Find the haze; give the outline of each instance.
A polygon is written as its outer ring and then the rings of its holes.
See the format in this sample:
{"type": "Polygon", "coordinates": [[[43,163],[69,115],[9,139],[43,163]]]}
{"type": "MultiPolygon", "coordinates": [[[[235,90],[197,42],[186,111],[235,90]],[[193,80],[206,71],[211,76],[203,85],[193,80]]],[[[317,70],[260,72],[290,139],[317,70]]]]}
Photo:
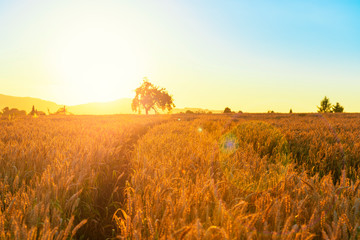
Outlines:
{"type": "Polygon", "coordinates": [[[165,1],[0,1],[0,94],[34,97],[69,105],[110,101],[134,96],[134,90],[146,75],[152,83],[166,88],[173,96],[177,107],[198,107],[212,109],[223,109],[227,106],[236,111],[263,112],[270,109],[279,112],[288,112],[290,108],[297,112],[313,112],[325,94],[333,102],[340,102],[347,112],[360,112],[359,80],[360,72],[360,4],[356,1],[165,1]]]}

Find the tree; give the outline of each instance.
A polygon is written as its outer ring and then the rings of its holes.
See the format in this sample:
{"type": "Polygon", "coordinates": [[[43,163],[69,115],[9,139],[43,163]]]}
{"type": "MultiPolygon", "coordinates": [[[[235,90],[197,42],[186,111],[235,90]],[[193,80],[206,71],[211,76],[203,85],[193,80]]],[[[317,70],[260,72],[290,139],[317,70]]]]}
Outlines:
{"type": "Polygon", "coordinates": [[[34,106],[33,104],[31,112],[30,111],[29,115],[34,116],[38,115],[37,114],[37,111],[34,106]]]}
{"type": "Polygon", "coordinates": [[[339,113],[344,111],[344,107],[342,106],[337,102],[333,107],[332,105],[332,111],[336,113],[339,113]]]}
{"type": "Polygon", "coordinates": [[[74,115],[68,111],[65,105],[63,105],[65,106],[60,108],[53,114],[56,115],[74,115]]]}
{"type": "Polygon", "coordinates": [[[6,107],[2,109],[3,114],[4,113],[9,111],[10,110],[9,107],[6,107]]]}
{"type": "Polygon", "coordinates": [[[289,113],[291,113],[289,114],[293,113],[292,109],[290,109],[289,113]]]}
{"type": "Polygon", "coordinates": [[[6,108],[3,108],[2,116],[5,117],[9,117],[7,118],[12,119],[16,117],[22,116],[26,116],[26,111],[22,110],[19,110],[15,108],[9,109],[9,107],[4,107],[6,108]]]}
{"type": "Polygon", "coordinates": [[[224,113],[231,113],[231,109],[228,107],[227,106],[224,110],[224,113]]]}
{"type": "Polygon", "coordinates": [[[136,95],[132,102],[132,110],[136,112],[137,110],[140,114],[143,107],[147,115],[152,108],[156,113],[160,108],[163,112],[166,108],[169,112],[175,106],[172,96],[168,94],[165,88],[160,88],[156,86],[149,82],[146,76],[143,80],[142,85],[135,90],[136,95]]]}
{"type": "Polygon", "coordinates": [[[321,101],[320,106],[320,108],[318,105],[317,109],[318,107],[318,112],[321,113],[325,113],[332,112],[332,108],[331,104],[329,100],[330,99],[325,96],[323,100],[321,101]]]}

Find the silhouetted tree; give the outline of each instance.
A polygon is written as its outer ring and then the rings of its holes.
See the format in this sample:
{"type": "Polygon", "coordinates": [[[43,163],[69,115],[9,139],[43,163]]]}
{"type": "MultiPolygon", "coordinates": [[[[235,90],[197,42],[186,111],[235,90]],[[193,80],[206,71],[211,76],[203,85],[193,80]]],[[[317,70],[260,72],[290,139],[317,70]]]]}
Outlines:
{"type": "Polygon", "coordinates": [[[19,110],[15,108],[9,109],[9,107],[4,107],[2,111],[2,115],[5,119],[6,118],[12,119],[19,116],[26,116],[26,111],[22,110],[19,110]]]}
{"type": "Polygon", "coordinates": [[[320,106],[316,107],[318,108],[318,112],[321,113],[325,113],[332,112],[332,107],[330,102],[328,97],[327,99],[326,95],[322,101],[321,100],[320,106]]]}
{"type": "Polygon", "coordinates": [[[268,110],[267,114],[268,113],[276,113],[272,110],[268,110]]]}
{"type": "Polygon", "coordinates": [[[332,111],[336,113],[340,113],[344,111],[344,107],[342,106],[337,102],[332,108],[332,111]]]}
{"type": "Polygon", "coordinates": [[[232,113],[231,109],[228,107],[225,108],[223,113],[232,113]]]}
{"type": "Polygon", "coordinates": [[[6,107],[2,109],[2,113],[4,113],[10,110],[9,107],[6,107]]]}
{"type": "Polygon", "coordinates": [[[65,104],[64,107],[58,109],[54,114],[57,115],[74,115],[72,113],[68,112],[68,109],[67,111],[65,104]]]}
{"type": "Polygon", "coordinates": [[[292,109],[290,109],[289,113],[291,113],[289,114],[293,113],[292,109]]]}
{"type": "Polygon", "coordinates": [[[33,104],[31,112],[30,111],[29,115],[33,116],[37,115],[37,111],[34,106],[33,104]]]}
{"type": "Polygon", "coordinates": [[[160,88],[156,86],[149,82],[146,76],[143,80],[142,85],[135,90],[136,95],[132,102],[132,110],[141,113],[141,108],[145,108],[146,116],[152,108],[156,114],[160,108],[163,112],[166,108],[169,112],[175,106],[172,96],[168,94],[165,88],[160,88]]]}

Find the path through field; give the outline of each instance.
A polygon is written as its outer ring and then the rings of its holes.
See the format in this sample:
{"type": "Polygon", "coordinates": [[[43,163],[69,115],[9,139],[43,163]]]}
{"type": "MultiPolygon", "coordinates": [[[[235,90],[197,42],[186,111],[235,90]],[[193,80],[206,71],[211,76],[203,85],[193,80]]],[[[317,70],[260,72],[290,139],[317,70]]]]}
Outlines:
{"type": "Polygon", "coordinates": [[[313,238],[356,239],[360,231],[359,225],[360,201],[359,187],[360,141],[360,114],[259,114],[191,115],[183,114],[159,116],[77,116],[30,118],[0,121],[0,239],[225,239],[257,238],[262,239],[309,239],[313,238]]]}

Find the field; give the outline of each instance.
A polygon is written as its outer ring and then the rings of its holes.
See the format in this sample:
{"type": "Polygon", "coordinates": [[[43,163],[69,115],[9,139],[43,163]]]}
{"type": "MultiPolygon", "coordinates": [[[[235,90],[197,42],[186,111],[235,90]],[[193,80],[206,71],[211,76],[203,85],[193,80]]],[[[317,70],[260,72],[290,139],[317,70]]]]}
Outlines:
{"type": "Polygon", "coordinates": [[[106,116],[54,116],[0,120],[0,239],[264,239],[357,239],[360,235],[360,169],[360,114],[210,114],[204,115],[181,114],[173,115],[138,116],[132,115],[106,116]]]}

